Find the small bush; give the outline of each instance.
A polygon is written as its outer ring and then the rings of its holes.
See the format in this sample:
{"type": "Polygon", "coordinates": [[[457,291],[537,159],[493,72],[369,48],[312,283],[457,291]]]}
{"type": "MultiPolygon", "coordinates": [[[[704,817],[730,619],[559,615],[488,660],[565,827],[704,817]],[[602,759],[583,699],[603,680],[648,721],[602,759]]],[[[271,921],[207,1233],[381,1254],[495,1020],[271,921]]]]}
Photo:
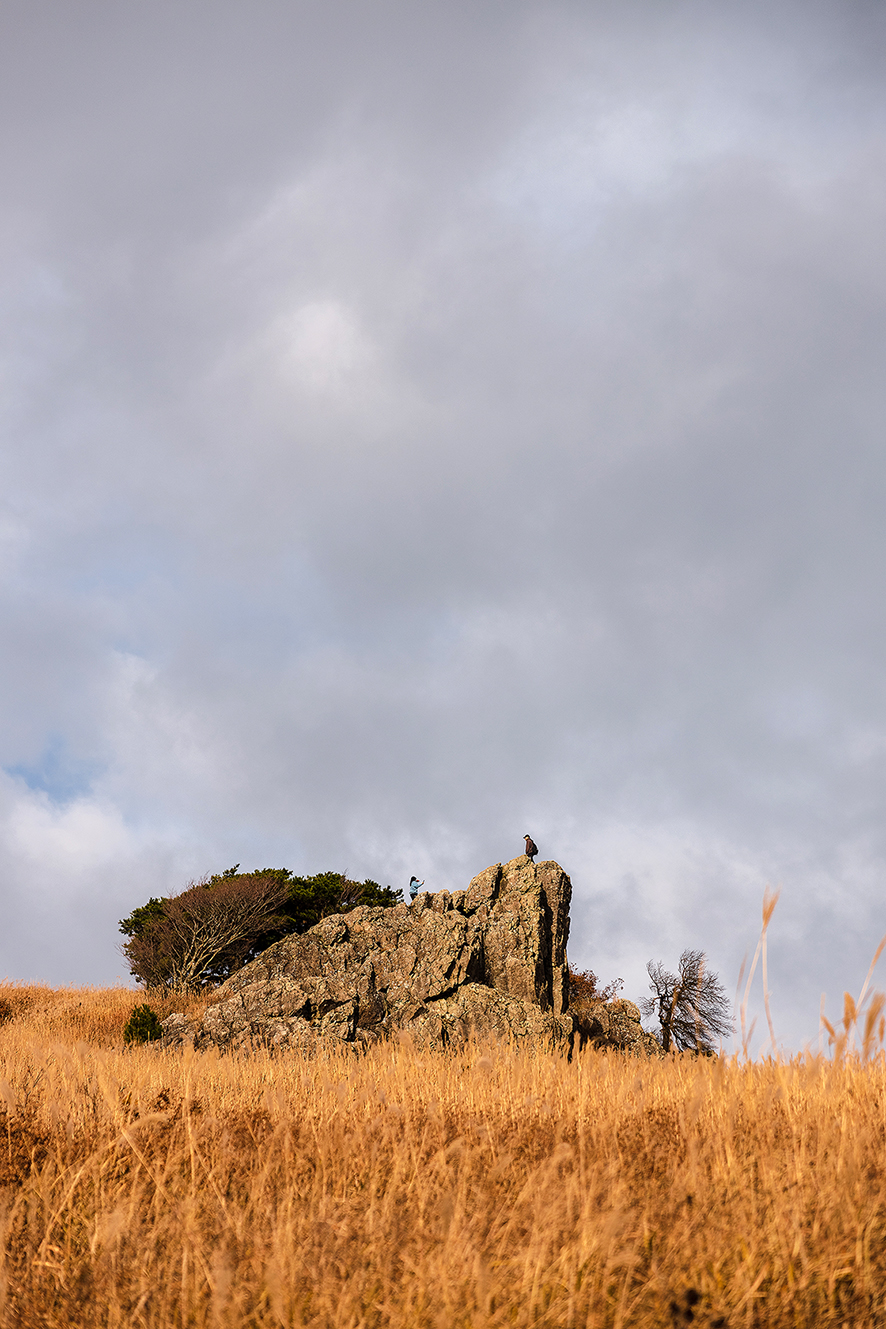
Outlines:
{"type": "Polygon", "coordinates": [[[623,984],[622,979],[616,979],[601,987],[598,978],[592,970],[579,971],[569,967],[569,1008],[579,1010],[592,1004],[603,1002],[608,1004],[614,999],[623,984]]]}
{"type": "Polygon", "coordinates": [[[148,1004],[140,1004],[134,1008],[131,1015],[124,1028],[123,1037],[125,1044],[143,1044],[160,1038],[163,1032],[161,1023],[155,1011],[148,1004]]]}

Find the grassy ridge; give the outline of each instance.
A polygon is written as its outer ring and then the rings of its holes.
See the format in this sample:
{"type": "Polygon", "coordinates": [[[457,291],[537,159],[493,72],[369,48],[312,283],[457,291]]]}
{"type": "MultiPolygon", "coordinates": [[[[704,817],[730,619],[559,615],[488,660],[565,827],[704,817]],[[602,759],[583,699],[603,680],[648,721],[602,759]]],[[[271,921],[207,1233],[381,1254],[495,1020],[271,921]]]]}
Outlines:
{"type": "Polygon", "coordinates": [[[462,1055],[416,1053],[407,1043],[392,1043],[361,1057],[340,1050],[322,1058],[167,1054],[150,1047],[121,1050],[122,1026],[141,993],[3,987],[0,999],[0,1184],[3,1263],[0,1326],[39,1326],[216,1326],[432,1326],[436,1329],[497,1326],[882,1326],[886,1321],[886,1073],[882,1056],[867,1064],[806,1059],[750,1065],[682,1056],[647,1062],[587,1051],[569,1062],[548,1052],[477,1047],[462,1055]]]}

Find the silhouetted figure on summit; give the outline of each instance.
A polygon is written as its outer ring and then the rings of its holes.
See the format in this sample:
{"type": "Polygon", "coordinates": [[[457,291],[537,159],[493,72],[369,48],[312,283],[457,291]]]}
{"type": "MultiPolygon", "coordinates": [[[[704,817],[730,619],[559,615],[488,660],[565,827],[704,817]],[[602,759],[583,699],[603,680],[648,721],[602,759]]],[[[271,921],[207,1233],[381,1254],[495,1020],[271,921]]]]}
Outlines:
{"type": "Polygon", "coordinates": [[[409,887],[410,901],[414,901],[414,900],[420,889],[424,885],[424,881],[420,881],[413,875],[410,880],[409,887]]]}
{"type": "Polygon", "coordinates": [[[528,834],[524,836],[526,843],[525,852],[530,861],[534,862],[535,855],[539,852],[537,846],[528,834]]]}

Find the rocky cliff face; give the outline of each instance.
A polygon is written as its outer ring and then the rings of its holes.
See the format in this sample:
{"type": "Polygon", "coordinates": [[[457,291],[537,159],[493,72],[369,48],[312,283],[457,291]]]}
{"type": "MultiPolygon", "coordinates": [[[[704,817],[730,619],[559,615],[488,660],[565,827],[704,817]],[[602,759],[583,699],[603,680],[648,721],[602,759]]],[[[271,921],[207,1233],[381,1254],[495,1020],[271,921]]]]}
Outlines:
{"type": "Polygon", "coordinates": [[[387,908],[362,907],[325,919],[305,934],[280,941],[224,983],[199,1023],[191,1027],[183,1016],[173,1016],[164,1023],[166,1045],[192,1040],[197,1047],[233,1047],[258,1043],[279,1047],[313,1047],[320,1039],[367,1045],[406,1029],[419,1046],[462,1044],[472,1031],[481,1036],[546,1037],[558,1043],[572,1037],[575,1023],[568,1013],[567,947],[571,881],[555,861],[534,864],[523,854],[507,864],[490,867],[473,879],[466,892],[420,894],[413,903],[387,908]]]}

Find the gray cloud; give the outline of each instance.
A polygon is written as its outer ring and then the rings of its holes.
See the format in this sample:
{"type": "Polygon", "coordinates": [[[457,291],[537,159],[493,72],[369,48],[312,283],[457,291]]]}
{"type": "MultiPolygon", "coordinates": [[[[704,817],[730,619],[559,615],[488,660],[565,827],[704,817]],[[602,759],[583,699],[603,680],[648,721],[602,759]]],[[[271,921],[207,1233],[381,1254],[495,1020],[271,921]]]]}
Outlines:
{"type": "Polygon", "coordinates": [[[518,849],[526,829],[574,875],[573,958],[643,994],[645,960],[702,945],[730,986],[755,939],[765,882],[784,885],[770,947],[777,1030],[791,1047],[816,1036],[819,994],[859,985],[881,933],[886,704],[883,676],[884,213],[883,12],[875,5],[325,6],[110,6],[8,6],[0,50],[0,157],[6,185],[0,220],[0,608],[4,623],[0,671],[0,870],[6,921],[0,963],[13,977],[100,983],[122,972],[115,919],[144,898],[236,861],[452,885],[518,849]]]}

